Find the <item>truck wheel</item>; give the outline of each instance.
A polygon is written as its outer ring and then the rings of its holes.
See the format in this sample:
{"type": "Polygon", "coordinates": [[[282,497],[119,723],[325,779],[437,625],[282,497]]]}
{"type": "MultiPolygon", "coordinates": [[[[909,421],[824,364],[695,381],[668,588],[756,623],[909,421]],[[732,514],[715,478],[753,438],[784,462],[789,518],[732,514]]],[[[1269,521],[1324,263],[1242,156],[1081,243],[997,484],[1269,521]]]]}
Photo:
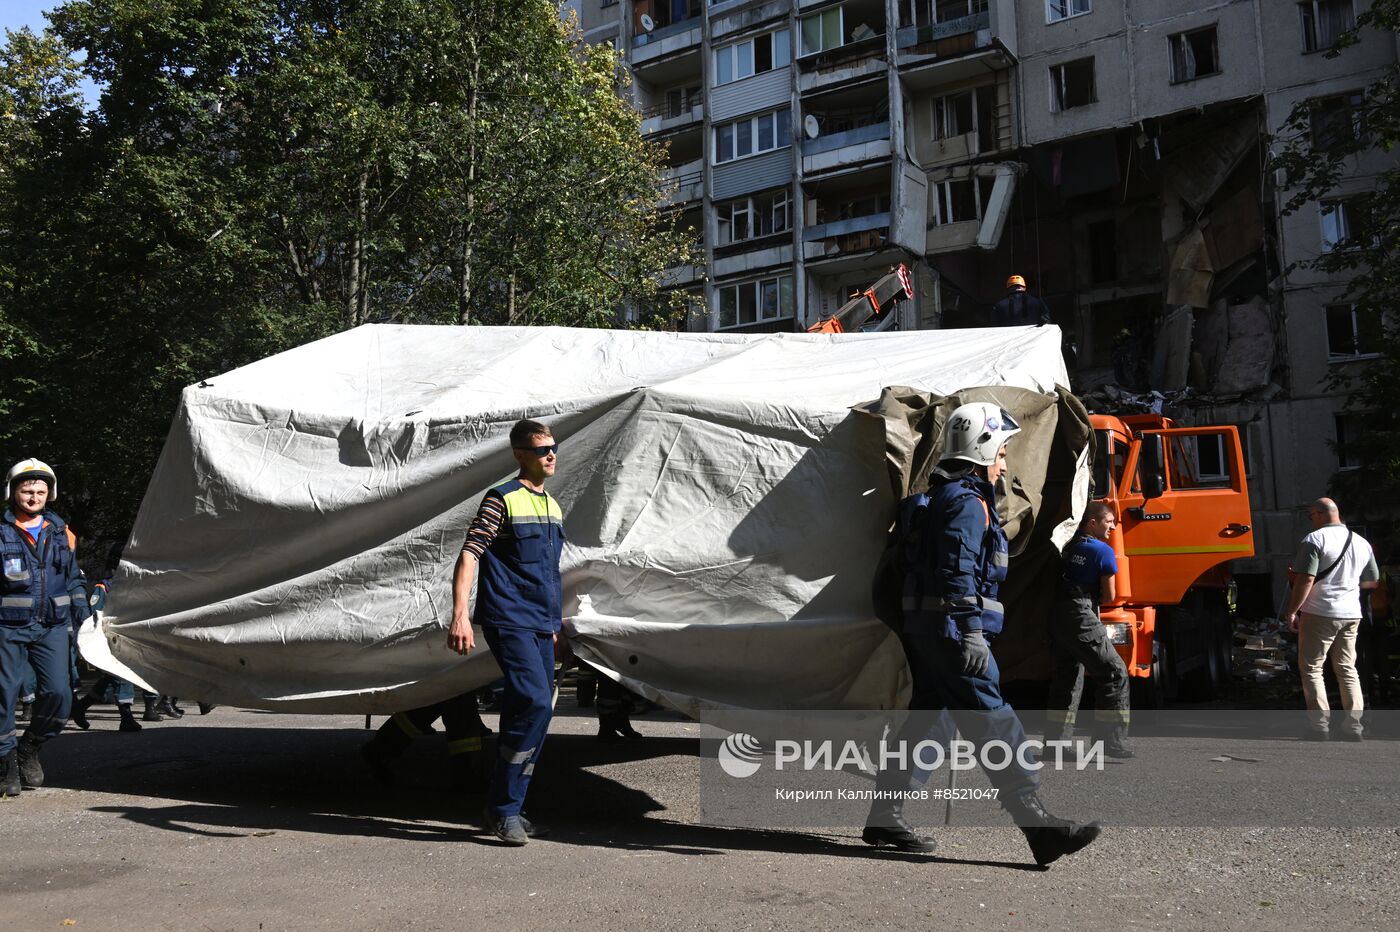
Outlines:
{"type": "Polygon", "coordinates": [[[1153,710],[1162,708],[1165,697],[1165,648],[1159,643],[1153,643],[1153,661],[1150,677],[1131,677],[1130,682],[1130,701],[1132,709],[1153,710]]]}

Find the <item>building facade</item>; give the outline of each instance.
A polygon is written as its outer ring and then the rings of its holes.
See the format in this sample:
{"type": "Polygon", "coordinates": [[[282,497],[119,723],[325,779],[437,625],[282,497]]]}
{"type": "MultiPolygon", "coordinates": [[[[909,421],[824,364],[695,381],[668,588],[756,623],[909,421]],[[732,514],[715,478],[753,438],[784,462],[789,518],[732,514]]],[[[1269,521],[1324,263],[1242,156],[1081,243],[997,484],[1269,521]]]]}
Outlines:
{"type": "MultiPolygon", "coordinates": [[[[1235,566],[1253,615],[1271,612],[1309,500],[1325,492],[1335,471],[1347,468],[1346,437],[1355,422],[1328,376],[1365,363],[1376,330],[1340,299],[1346,283],[1295,268],[1345,236],[1349,197],[1365,192],[1394,157],[1379,151],[1353,161],[1337,200],[1284,216],[1285,192],[1266,166],[1277,135],[1297,102],[1326,97],[1344,115],[1357,93],[1396,61],[1396,40],[1373,32],[1337,58],[1326,54],[1365,6],[1362,0],[721,0],[573,0],[587,39],[623,49],[645,134],[668,145],[668,197],[703,241],[705,267],[666,270],[665,282],[704,298],[691,329],[742,332],[802,331],[900,262],[913,272],[916,297],[901,306],[897,327],[979,326],[1011,273],[1025,275],[1071,341],[1075,390],[1091,399],[1164,396],[1167,411],[1186,423],[1238,424],[1245,448],[1258,557],[1235,566]]],[[[1193,450],[1199,474],[1219,470],[1224,450],[1193,450]]],[[[1312,133],[1362,131],[1343,115],[1312,133]]]]}

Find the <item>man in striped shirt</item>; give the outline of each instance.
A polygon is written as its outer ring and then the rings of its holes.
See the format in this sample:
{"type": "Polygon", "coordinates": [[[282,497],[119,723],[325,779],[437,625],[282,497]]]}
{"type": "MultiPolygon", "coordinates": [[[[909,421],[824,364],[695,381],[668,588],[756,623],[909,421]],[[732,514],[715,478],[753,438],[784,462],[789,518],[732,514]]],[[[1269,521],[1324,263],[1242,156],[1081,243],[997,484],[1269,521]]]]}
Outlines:
{"type": "Polygon", "coordinates": [[[504,677],[497,758],[484,813],[485,825],[506,844],[521,845],[544,832],[523,815],[523,802],[552,715],[555,645],[561,625],[562,597],[559,562],[565,537],[560,506],[544,489],[544,482],[555,473],[558,447],[548,426],[534,420],[521,420],[510,431],[511,450],[520,470],[517,476],[488,490],[470,527],[453,578],[453,617],[448,640],[450,649],[464,656],[476,647],[469,602],[474,581],[477,585],[475,617],[504,677]]]}

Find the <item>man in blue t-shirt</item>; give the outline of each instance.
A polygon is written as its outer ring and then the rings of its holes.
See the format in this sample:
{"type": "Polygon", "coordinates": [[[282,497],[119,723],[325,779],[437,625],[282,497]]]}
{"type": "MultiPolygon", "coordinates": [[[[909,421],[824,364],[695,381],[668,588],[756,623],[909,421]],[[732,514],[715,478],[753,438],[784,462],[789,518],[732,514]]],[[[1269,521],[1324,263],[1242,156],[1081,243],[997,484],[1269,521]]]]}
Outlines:
{"type": "Polygon", "coordinates": [[[1113,646],[1100,616],[1100,605],[1114,600],[1117,563],[1113,547],[1107,543],[1117,523],[1112,508],[1104,502],[1089,503],[1078,533],[1063,553],[1063,571],[1051,617],[1052,673],[1047,710],[1048,722],[1046,740],[1070,740],[1073,732],[1086,669],[1097,683],[1094,738],[1104,740],[1106,756],[1123,759],[1135,756],[1126,743],[1129,720],[1128,672],[1125,664],[1113,646]]]}

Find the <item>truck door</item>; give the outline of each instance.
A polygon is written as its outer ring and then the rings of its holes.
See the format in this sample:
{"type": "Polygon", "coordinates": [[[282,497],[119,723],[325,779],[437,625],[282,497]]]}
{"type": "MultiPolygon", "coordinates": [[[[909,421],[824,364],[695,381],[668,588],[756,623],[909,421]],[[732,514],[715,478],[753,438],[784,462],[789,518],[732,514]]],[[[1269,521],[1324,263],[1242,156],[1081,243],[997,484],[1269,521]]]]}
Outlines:
{"type": "Polygon", "coordinates": [[[1121,493],[1124,552],[1131,559],[1133,599],[1148,604],[1176,604],[1203,573],[1228,560],[1252,556],[1254,549],[1244,458],[1235,426],[1176,428],[1142,432],[1125,468],[1121,493]],[[1157,484],[1142,474],[1152,458],[1143,454],[1143,446],[1160,436],[1163,456],[1157,484]],[[1143,489],[1153,490],[1154,484],[1163,487],[1161,496],[1145,497],[1143,489]]]}

